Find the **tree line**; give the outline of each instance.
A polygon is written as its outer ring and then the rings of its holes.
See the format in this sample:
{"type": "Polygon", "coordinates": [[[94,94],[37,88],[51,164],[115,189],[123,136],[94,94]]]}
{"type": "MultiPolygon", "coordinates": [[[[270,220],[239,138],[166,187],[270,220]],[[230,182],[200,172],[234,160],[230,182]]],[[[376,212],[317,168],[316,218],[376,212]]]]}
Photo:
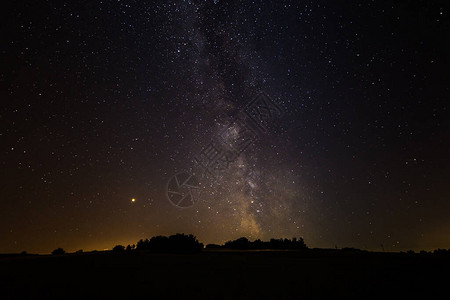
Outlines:
{"type": "MultiPolygon", "coordinates": [[[[243,250],[305,250],[309,249],[302,237],[289,239],[285,238],[275,239],[273,238],[268,241],[263,241],[259,239],[252,241],[245,237],[241,237],[235,240],[228,241],[221,245],[215,244],[207,244],[205,248],[203,243],[199,242],[195,235],[179,233],[171,236],[156,236],[144,239],[140,239],[136,244],[124,246],[118,244],[111,250],[118,253],[122,252],[141,251],[160,253],[196,253],[200,252],[204,249],[220,249],[243,250]]],[[[417,253],[411,250],[399,253],[414,255],[450,255],[450,249],[438,249],[430,252],[424,251],[417,253]]],[[[67,253],[61,248],[57,248],[51,253],[55,255],[60,255],[67,253]]],[[[362,251],[362,250],[351,248],[343,248],[338,251],[362,251]]],[[[79,250],[74,253],[82,253],[84,250],[79,250]]],[[[23,255],[28,255],[24,250],[23,255]]]]}
{"type": "Polygon", "coordinates": [[[246,250],[304,250],[309,249],[301,236],[299,239],[295,238],[291,239],[283,238],[285,239],[273,239],[273,238],[268,241],[262,241],[258,239],[254,241],[249,241],[246,237],[242,237],[235,240],[229,241],[223,245],[209,244],[205,247],[210,249],[219,248],[227,249],[246,250]]]}
{"type": "MultiPolygon", "coordinates": [[[[200,243],[194,235],[177,234],[168,237],[166,236],[156,236],[149,239],[142,239],[138,241],[136,245],[129,245],[126,247],[118,245],[113,248],[113,251],[118,252],[135,250],[140,251],[163,252],[190,252],[192,253],[201,251],[204,247],[203,243],[200,243]]],[[[245,237],[242,237],[235,240],[228,241],[222,245],[212,244],[205,245],[207,249],[225,249],[248,250],[304,250],[308,248],[303,239],[304,238],[282,239],[271,239],[268,241],[262,241],[258,239],[252,242],[245,237]]]]}

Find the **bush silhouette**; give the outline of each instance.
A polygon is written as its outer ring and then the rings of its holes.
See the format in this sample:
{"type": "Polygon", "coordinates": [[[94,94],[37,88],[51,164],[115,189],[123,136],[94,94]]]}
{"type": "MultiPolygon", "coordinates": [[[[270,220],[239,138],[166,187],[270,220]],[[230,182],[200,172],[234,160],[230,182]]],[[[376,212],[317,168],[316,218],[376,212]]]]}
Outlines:
{"type": "Polygon", "coordinates": [[[54,255],[60,255],[65,254],[65,253],[64,249],[60,248],[58,248],[52,251],[53,256],[54,255]]]}
{"type": "Polygon", "coordinates": [[[115,252],[123,252],[125,251],[125,247],[122,245],[115,245],[117,246],[113,247],[112,251],[115,252]]]}

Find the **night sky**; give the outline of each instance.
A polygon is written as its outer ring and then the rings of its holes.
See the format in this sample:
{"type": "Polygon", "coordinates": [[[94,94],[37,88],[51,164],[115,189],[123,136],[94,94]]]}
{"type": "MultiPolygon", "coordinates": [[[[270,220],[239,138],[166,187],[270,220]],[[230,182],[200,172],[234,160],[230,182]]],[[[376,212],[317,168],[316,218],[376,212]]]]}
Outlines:
{"type": "Polygon", "coordinates": [[[352,247],[380,251],[390,251],[450,248],[450,183],[449,52],[450,23],[444,1],[196,1],[113,1],[15,1],[4,8],[1,24],[0,195],[0,253],[16,252],[47,253],[60,246],[67,251],[111,249],[116,244],[134,244],[141,238],[190,232],[204,243],[220,243],[243,236],[254,239],[303,237],[309,247],[352,247]],[[211,172],[206,164],[213,164],[224,153],[227,162],[211,172]],[[177,177],[182,201],[176,198],[173,175],[177,177]]]}

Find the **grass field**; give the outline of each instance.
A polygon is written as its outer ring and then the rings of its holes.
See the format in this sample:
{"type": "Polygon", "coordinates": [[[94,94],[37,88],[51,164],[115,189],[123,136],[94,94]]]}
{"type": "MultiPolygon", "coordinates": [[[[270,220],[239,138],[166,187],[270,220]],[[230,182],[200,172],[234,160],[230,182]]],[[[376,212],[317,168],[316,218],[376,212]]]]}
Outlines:
{"type": "Polygon", "coordinates": [[[446,256],[330,251],[243,251],[207,250],[196,254],[160,254],[136,252],[115,253],[107,252],[72,254],[57,256],[21,256],[0,258],[0,299],[393,299],[418,298],[436,299],[440,292],[450,291],[450,257],[446,256]]]}

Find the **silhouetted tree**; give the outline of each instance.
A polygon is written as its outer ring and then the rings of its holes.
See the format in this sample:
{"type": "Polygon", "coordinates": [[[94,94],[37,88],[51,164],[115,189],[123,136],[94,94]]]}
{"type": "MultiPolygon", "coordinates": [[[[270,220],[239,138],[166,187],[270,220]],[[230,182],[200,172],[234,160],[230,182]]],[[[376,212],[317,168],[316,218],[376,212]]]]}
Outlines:
{"type": "Polygon", "coordinates": [[[123,252],[125,251],[125,247],[122,245],[117,245],[111,250],[114,252],[123,252]]]}
{"type": "Polygon", "coordinates": [[[295,242],[296,248],[296,249],[305,250],[303,249],[308,249],[308,248],[302,237],[301,237],[295,242]]]}
{"type": "Polygon", "coordinates": [[[54,255],[60,255],[65,254],[65,253],[64,249],[60,248],[58,248],[52,251],[53,256],[54,255]]]}
{"type": "Polygon", "coordinates": [[[233,249],[246,250],[251,249],[251,243],[246,237],[242,237],[233,241],[229,241],[225,243],[224,247],[227,248],[233,249]]]}
{"type": "Polygon", "coordinates": [[[171,249],[169,249],[169,238],[165,236],[156,236],[151,238],[148,244],[149,250],[151,250],[155,252],[166,252],[171,249]]]}
{"type": "Polygon", "coordinates": [[[136,246],[136,250],[149,250],[149,240],[147,239],[144,240],[142,239],[138,241],[136,246]]]}
{"type": "Polygon", "coordinates": [[[175,252],[198,252],[202,250],[203,248],[203,244],[199,242],[195,236],[191,234],[187,235],[183,234],[177,234],[169,237],[168,240],[169,245],[169,249],[175,252]]]}

